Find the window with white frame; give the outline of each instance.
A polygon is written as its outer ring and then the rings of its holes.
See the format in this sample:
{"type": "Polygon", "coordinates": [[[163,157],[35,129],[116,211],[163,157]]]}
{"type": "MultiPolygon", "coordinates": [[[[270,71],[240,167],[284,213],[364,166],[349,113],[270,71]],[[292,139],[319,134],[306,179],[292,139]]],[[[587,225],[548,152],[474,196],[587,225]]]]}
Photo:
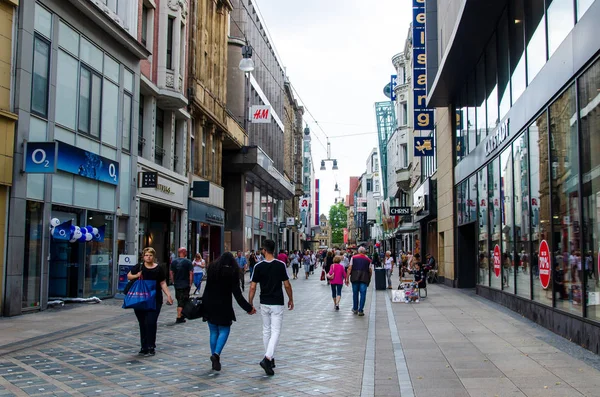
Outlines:
{"type": "Polygon", "coordinates": [[[408,151],[407,144],[401,144],[400,147],[401,152],[400,155],[400,162],[401,168],[408,168],[408,151]]]}
{"type": "Polygon", "coordinates": [[[408,107],[407,102],[401,102],[400,105],[400,116],[401,126],[407,126],[408,124],[408,107]]]}
{"type": "Polygon", "coordinates": [[[175,18],[169,16],[167,26],[167,31],[166,54],[166,68],[170,70],[174,69],[173,47],[174,33],[174,28],[175,18]]]}

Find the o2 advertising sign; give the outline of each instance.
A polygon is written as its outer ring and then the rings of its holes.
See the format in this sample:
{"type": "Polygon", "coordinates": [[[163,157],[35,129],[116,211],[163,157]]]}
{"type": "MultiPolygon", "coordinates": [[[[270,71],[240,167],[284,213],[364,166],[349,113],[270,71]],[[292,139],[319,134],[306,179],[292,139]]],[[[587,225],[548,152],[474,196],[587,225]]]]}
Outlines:
{"type": "Polygon", "coordinates": [[[493,255],[493,264],[495,277],[497,278],[500,276],[501,270],[501,254],[500,250],[499,245],[495,245],[493,255]]]}
{"type": "Polygon", "coordinates": [[[52,173],[56,172],[57,146],[55,142],[25,142],[24,147],[24,156],[23,169],[25,173],[52,173]]]}
{"type": "Polygon", "coordinates": [[[551,261],[549,248],[546,240],[541,240],[539,248],[539,261],[538,259],[539,267],[539,277],[541,285],[544,289],[548,288],[550,282],[551,268],[551,261]]]}

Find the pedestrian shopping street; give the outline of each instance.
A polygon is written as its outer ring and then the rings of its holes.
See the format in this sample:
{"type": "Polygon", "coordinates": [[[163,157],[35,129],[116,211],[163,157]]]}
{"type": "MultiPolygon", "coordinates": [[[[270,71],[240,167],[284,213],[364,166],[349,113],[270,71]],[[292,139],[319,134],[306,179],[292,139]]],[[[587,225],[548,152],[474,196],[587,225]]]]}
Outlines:
{"type": "Polygon", "coordinates": [[[569,396],[600,396],[600,357],[470,292],[430,285],[428,298],[414,304],[391,303],[388,292],[369,289],[364,318],[351,313],[351,288],[344,286],[340,312],[334,312],[329,289],[315,274],[308,280],[292,280],[296,308],[284,315],[283,331],[276,357],[275,377],[267,377],[258,364],[263,355],[261,314],[250,316],[236,308],[237,318],[221,359],[223,367],[219,374],[210,369],[207,325],[200,320],[174,325],[175,307],[164,306],[159,321],[157,354],[153,357],[138,357],[138,328],[133,312],[122,310],[117,299],[108,300],[96,305],[70,306],[29,315],[0,319],[0,396],[130,396],[153,395],[202,396],[294,396],[317,395],[340,396],[569,396]]]}

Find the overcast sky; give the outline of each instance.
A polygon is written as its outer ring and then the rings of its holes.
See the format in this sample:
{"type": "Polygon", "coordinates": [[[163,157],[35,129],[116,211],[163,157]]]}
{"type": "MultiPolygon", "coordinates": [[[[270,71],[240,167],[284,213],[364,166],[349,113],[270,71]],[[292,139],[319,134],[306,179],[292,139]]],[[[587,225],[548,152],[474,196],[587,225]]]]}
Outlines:
{"type": "Polygon", "coordinates": [[[412,0],[255,0],[262,15],[277,52],[281,58],[291,82],[299,95],[299,100],[307,107],[311,114],[305,113],[305,120],[311,129],[313,157],[315,165],[316,178],[320,179],[320,212],[327,214],[338,193],[333,191],[337,180],[342,198],[348,194],[350,176],[359,176],[365,171],[367,158],[371,150],[378,146],[374,102],[389,100],[383,94],[383,89],[395,72],[390,58],[403,50],[412,14],[412,0]],[[326,157],[326,134],[331,138],[331,157],[338,160],[339,171],[331,171],[331,162],[327,163],[328,171],[319,171],[320,161],[326,157]],[[360,133],[372,133],[367,135],[347,136],[360,133]],[[316,118],[323,131],[314,123],[316,118]]]}

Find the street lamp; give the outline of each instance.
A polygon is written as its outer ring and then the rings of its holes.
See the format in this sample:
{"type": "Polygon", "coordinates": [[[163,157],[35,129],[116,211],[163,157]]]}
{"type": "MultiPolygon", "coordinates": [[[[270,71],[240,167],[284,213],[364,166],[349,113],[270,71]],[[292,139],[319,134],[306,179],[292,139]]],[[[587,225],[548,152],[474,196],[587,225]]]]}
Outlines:
{"type": "Polygon", "coordinates": [[[329,138],[327,138],[327,158],[322,160],[321,161],[320,171],[324,171],[326,170],[325,163],[330,161],[333,163],[332,168],[334,171],[339,169],[338,167],[337,160],[331,158],[331,149],[330,145],[329,138]]]}
{"type": "Polygon", "coordinates": [[[242,54],[243,58],[240,61],[239,65],[239,69],[246,73],[248,72],[252,72],[255,68],[254,62],[252,59],[252,47],[247,44],[243,46],[242,47],[242,54]]]}

